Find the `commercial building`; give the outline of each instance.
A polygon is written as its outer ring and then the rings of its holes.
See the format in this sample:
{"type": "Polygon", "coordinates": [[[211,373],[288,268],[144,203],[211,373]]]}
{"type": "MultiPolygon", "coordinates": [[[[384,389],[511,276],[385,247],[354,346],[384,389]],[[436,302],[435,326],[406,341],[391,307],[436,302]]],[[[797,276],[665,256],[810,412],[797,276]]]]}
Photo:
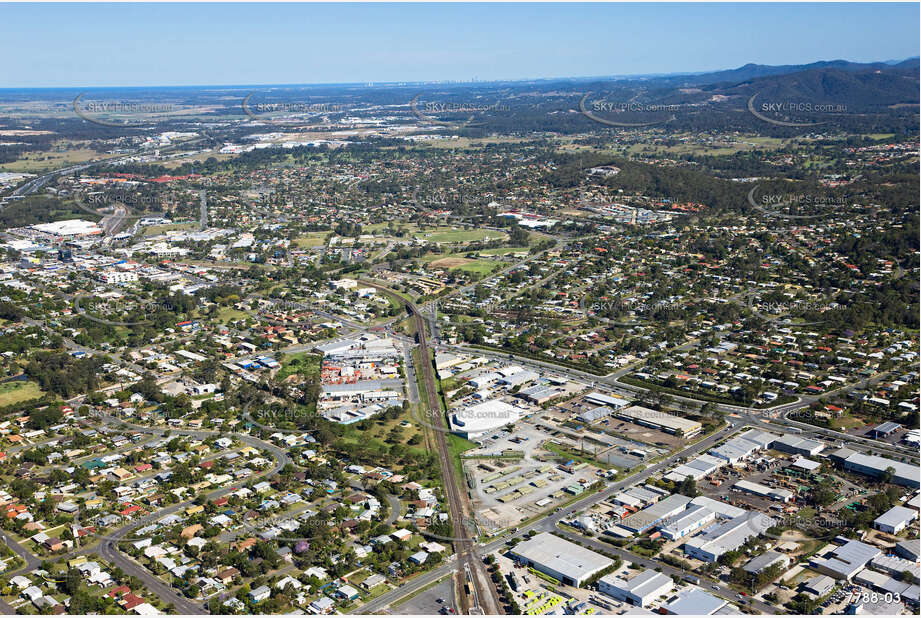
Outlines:
{"type": "Polygon", "coordinates": [[[93,236],[102,234],[103,230],[95,222],[79,219],[72,219],[54,222],[37,224],[30,226],[30,228],[37,231],[51,236],[63,238],[68,237],[93,236]]]}
{"type": "Polygon", "coordinates": [[[579,414],[575,417],[578,421],[590,424],[614,414],[614,409],[607,406],[599,406],[587,411],[579,414]]]}
{"type": "Polygon", "coordinates": [[[499,383],[512,387],[528,383],[539,379],[539,375],[535,372],[527,370],[524,370],[499,379],[499,383]]]}
{"type": "Polygon", "coordinates": [[[598,582],[598,591],[619,601],[623,601],[639,607],[646,607],[659,597],[668,593],[672,588],[674,584],[671,578],[655,571],[648,569],[628,579],[617,577],[612,574],[602,577],[598,582]]]}
{"type": "Polygon", "coordinates": [[[895,506],[874,520],[873,525],[878,530],[892,534],[897,534],[903,530],[917,517],[918,513],[912,509],[901,506],[895,506]]]}
{"type": "Polygon", "coordinates": [[[684,480],[689,476],[696,481],[718,470],[727,463],[725,460],[704,454],[684,464],[680,465],[663,477],[674,482],[679,482],[684,480]]]}
{"type": "Polygon", "coordinates": [[[891,435],[902,428],[901,424],[891,421],[887,421],[871,429],[869,433],[875,438],[889,437],[891,435]]]}
{"type": "Polygon", "coordinates": [[[625,407],[629,405],[629,401],[618,397],[611,396],[597,392],[593,392],[585,395],[585,401],[592,404],[600,406],[607,406],[616,410],[617,409],[625,407]]]}
{"type": "Polygon", "coordinates": [[[746,440],[741,437],[736,437],[719,446],[710,449],[709,454],[728,463],[730,465],[734,465],[750,457],[762,448],[757,443],[746,440]]]}
{"type": "Polygon", "coordinates": [[[838,579],[850,580],[872,560],[883,553],[879,548],[856,540],[852,540],[834,549],[826,557],[813,557],[810,561],[810,566],[817,571],[838,579]]]}
{"type": "Polygon", "coordinates": [[[917,539],[908,539],[910,540],[901,541],[896,544],[895,553],[903,558],[916,562],[921,560],[921,540],[917,539]]]}
{"type": "Polygon", "coordinates": [[[830,592],[836,583],[834,579],[825,575],[818,575],[807,581],[803,586],[802,590],[805,592],[810,593],[817,597],[821,597],[830,592]]]}
{"type": "Polygon", "coordinates": [[[627,408],[622,408],[615,411],[615,416],[633,423],[688,438],[697,435],[702,429],[701,423],[671,415],[661,411],[654,410],[640,406],[631,406],[627,408]]]}
{"type": "Polygon", "coordinates": [[[773,441],[771,448],[788,453],[806,456],[814,456],[818,454],[825,448],[825,444],[819,441],[805,438],[794,435],[786,435],[780,437],[773,441]]]}
{"type": "Polygon", "coordinates": [[[687,555],[705,562],[716,562],[725,552],[739,548],[748,540],[761,534],[774,524],[774,520],[767,516],[760,513],[747,512],[746,514],[711,527],[702,534],[685,543],[684,550],[687,555]]]}
{"type": "Polygon", "coordinates": [[[561,391],[553,387],[538,385],[523,389],[516,394],[520,397],[534,404],[541,405],[550,401],[560,396],[561,391]]]}
{"type": "Polygon", "coordinates": [[[789,502],[795,497],[792,491],[779,488],[774,488],[746,480],[741,480],[735,483],[733,487],[740,490],[760,497],[764,497],[783,502],[789,502]]]}
{"type": "Polygon", "coordinates": [[[774,550],[770,550],[750,560],[742,569],[751,574],[757,574],[777,564],[781,564],[784,568],[789,565],[790,561],[789,557],[774,550]]]}
{"type": "Polygon", "coordinates": [[[678,494],[673,494],[639,512],[627,517],[618,526],[636,534],[640,534],[683,512],[690,501],[689,497],[678,494]]]}
{"type": "Polygon", "coordinates": [[[513,406],[502,401],[493,399],[477,404],[452,413],[450,417],[452,432],[468,439],[476,439],[490,432],[516,422],[519,418],[519,410],[513,406]]]}
{"type": "Polygon", "coordinates": [[[716,514],[708,508],[704,506],[692,506],[674,518],[666,522],[660,527],[660,531],[663,537],[670,540],[675,540],[690,534],[704,526],[709,524],[715,520],[716,514]]]}
{"type": "Polygon", "coordinates": [[[697,496],[690,501],[689,505],[699,506],[703,506],[714,512],[719,518],[726,519],[732,519],[745,514],[746,510],[718,500],[704,496],[697,496]]]}
{"type": "Polygon", "coordinates": [[[698,616],[705,615],[712,615],[725,607],[728,602],[708,593],[700,588],[692,587],[680,593],[677,598],[663,606],[664,613],[671,615],[694,615],[698,616]]]}
{"type": "Polygon", "coordinates": [[[613,561],[602,555],[560,538],[548,532],[544,532],[520,543],[511,550],[511,555],[520,563],[534,568],[567,585],[580,586],[588,579],[612,565],[613,561]]]}
{"type": "Polygon", "coordinates": [[[890,467],[893,471],[892,483],[915,488],[921,487],[921,471],[918,467],[882,457],[867,455],[860,453],[854,453],[846,458],[843,463],[844,469],[876,477],[883,476],[890,467]]]}

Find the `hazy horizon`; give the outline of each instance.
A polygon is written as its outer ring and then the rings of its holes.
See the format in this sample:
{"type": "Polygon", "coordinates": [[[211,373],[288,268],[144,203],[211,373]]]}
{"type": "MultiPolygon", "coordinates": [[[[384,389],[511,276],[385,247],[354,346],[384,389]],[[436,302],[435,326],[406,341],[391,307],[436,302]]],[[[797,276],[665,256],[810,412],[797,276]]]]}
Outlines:
{"type": "Polygon", "coordinates": [[[784,65],[841,59],[863,63],[912,58],[918,56],[919,5],[910,3],[860,4],[424,4],[6,4],[0,31],[0,54],[21,60],[3,67],[2,88],[211,87],[234,85],[329,85],[519,81],[699,73],[735,68],[745,64],[784,65]],[[41,24],[44,37],[30,35],[35,24],[41,24]]]}

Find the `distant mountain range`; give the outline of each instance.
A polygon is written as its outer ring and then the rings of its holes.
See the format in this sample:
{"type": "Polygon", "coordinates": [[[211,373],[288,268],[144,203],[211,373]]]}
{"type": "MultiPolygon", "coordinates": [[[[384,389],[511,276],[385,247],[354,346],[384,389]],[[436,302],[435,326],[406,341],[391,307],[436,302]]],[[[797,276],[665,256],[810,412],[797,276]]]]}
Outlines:
{"type": "Polygon", "coordinates": [[[764,77],[797,73],[818,70],[835,70],[857,72],[877,70],[886,70],[919,67],[919,58],[912,58],[901,61],[891,61],[867,63],[859,63],[842,60],[820,61],[808,64],[794,65],[762,65],[750,63],[738,68],[704,73],[664,76],[650,80],[662,83],[670,82],[677,86],[698,86],[729,82],[739,82],[764,77]]]}
{"type": "Polygon", "coordinates": [[[712,103],[722,101],[734,107],[756,94],[759,101],[804,101],[830,103],[844,105],[854,112],[900,105],[917,105],[919,101],[919,70],[921,63],[918,58],[894,62],[856,63],[842,60],[822,61],[808,64],[776,66],[749,64],[734,69],[691,75],[677,75],[631,80],[615,80],[598,84],[603,88],[620,89],[639,89],[644,102],[678,104],[712,103]]]}

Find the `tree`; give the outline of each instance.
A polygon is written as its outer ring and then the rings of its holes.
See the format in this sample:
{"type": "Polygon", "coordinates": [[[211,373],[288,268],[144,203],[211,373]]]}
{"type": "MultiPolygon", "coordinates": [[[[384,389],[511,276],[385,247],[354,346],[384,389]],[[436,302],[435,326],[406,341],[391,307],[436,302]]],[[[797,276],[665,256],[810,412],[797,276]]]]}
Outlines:
{"type": "Polygon", "coordinates": [[[690,475],[683,479],[677,488],[677,492],[682,495],[693,498],[699,495],[696,485],[695,479],[690,475]]]}

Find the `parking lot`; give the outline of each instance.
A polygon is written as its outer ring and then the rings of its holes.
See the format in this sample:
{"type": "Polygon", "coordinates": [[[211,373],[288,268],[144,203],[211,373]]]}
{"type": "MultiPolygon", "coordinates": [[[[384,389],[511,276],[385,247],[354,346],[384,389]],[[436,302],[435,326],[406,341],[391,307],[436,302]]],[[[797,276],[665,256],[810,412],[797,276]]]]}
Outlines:
{"type": "Polygon", "coordinates": [[[442,613],[451,613],[447,608],[455,609],[454,602],[453,577],[448,576],[433,586],[419,593],[397,606],[391,608],[390,613],[396,615],[430,615],[442,613]]]}

